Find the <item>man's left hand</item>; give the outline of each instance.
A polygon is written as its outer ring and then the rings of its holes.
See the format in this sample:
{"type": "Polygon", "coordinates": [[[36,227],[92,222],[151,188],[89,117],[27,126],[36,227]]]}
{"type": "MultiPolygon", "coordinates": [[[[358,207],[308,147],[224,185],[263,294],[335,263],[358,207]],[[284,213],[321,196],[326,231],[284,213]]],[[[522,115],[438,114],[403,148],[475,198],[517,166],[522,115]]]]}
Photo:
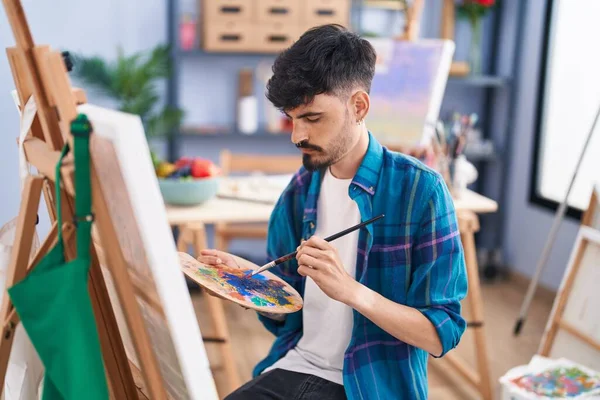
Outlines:
{"type": "Polygon", "coordinates": [[[349,303],[358,283],[354,278],[347,273],[340,259],[337,249],[320,237],[312,236],[309,240],[305,241],[298,247],[296,256],[299,265],[298,274],[309,277],[315,282],[326,295],[333,299],[347,304],[349,303]]]}

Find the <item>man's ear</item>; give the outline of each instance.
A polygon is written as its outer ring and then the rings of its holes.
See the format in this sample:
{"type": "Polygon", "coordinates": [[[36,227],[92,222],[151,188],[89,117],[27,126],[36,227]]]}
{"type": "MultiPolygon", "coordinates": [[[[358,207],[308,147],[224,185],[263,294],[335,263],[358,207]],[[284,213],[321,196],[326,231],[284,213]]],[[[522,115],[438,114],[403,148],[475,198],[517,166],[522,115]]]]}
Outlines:
{"type": "Polygon", "coordinates": [[[361,121],[365,119],[368,113],[370,105],[370,97],[366,92],[362,90],[357,90],[359,91],[355,92],[351,98],[351,110],[353,110],[356,119],[355,123],[361,121]]]}

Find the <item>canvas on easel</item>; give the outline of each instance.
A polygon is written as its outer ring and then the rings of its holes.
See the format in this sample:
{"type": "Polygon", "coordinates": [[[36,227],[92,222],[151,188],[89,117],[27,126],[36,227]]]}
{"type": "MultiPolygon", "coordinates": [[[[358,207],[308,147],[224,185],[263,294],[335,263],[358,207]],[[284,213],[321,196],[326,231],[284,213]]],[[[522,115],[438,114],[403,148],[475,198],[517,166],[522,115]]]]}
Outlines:
{"type": "Polygon", "coordinates": [[[377,54],[375,74],[372,83],[370,95],[371,106],[367,120],[370,129],[380,142],[392,149],[397,146],[410,147],[429,143],[433,137],[447,82],[455,46],[451,40],[430,39],[403,41],[386,38],[368,39],[375,49],[377,54]]]}
{"type": "Polygon", "coordinates": [[[600,276],[600,231],[588,226],[582,226],[579,231],[565,272],[546,327],[538,353],[543,356],[555,359],[563,357],[586,366],[591,369],[600,370],[600,292],[599,288],[600,276]]]}
{"type": "MultiPolygon", "coordinates": [[[[157,359],[169,393],[174,398],[198,398],[214,385],[196,318],[184,278],[181,273],[179,259],[150,157],[150,153],[140,118],[138,116],[87,104],[78,106],[78,112],[85,114],[92,122],[94,133],[90,146],[91,156],[96,169],[99,186],[107,194],[106,202],[111,222],[115,227],[116,239],[121,247],[144,323],[157,354],[157,359]]],[[[125,339],[126,347],[133,363],[137,364],[137,358],[125,339]]],[[[109,271],[104,266],[103,272],[106,276],[109,271]]],[[[127,327],[121,324],[119,329],[127,327]]]]}
{"type": "MultiPolygon", "coordinates": [[[[74,163],[67,157],[57,170],[60,157],[59,151],[66,142],[73,148],[71,125],[79,113],[87,115],[93,127],[90,139],[92,208],[94,219],[96,246],[92,246],[88,287],[96,321],[111,398],[126,399],[150,398],[155,399],[217,399],[216,391],[183,275],[181,270],[139,117],[89,105],[76,106],[77,96],[71,86],[61,54],[34,43],[19,0],[3,0],[5,9],[17,43],[16,48],[7,51],[21,105],[32,95],[38,107],[36,121],[23,145],[28,161],[39,171],[39,175],[28,177],[25,183],[6,286],[10,287],[23,280],[56,241],[58,230],[63,232],[66,259],[75,257],[75,234],[78,225],[74,212],[74,198],[78,195],[73,180],[74,163]],[[28,262],[40,198],[43,192],[49,208],[52,227],[32,262],[28,262]],[[64,201],[59,202],[53,192],[44,191],[45,184],[57,181],[57,173],[65,184],[56,189],[64,201]],[[52,209],[57,206],[62,209],[64,225],[58,226],[52,209]]],[[[4,296],[0,317],[3,322],[0,344],[0,379],[4,379],[7,362],[19,317],[8,296],[4,296]]]]}
{"type": "Polygon", "coordinates": [[[593,227],[595,229],[600,230],[600,183],[597,183],[593,186],[589,204],[582,217],[582,225],[587,226],[593,227]]]}

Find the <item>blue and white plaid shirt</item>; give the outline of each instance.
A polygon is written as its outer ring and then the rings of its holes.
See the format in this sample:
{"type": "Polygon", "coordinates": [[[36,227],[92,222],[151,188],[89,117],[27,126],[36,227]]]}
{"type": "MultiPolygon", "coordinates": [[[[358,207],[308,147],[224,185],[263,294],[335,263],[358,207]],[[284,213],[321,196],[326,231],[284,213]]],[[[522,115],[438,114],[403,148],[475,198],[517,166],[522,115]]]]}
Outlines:
{"type": "MultiPolygon", "coordinates": [[[[357,281],[395,302],[415,308],[424,314],[436,328],[443,347],[443,355],[456,346],[465,330],[466,324],[461,314],[461,301],[467,294],[467,280],[465,262],[453,201],[445,183],[439,174],[413,158],[384,149],[370,132],[367,152],[350,186],[348,195],[358,204],[362,222],[383,213],[384,218],[359,230],[356,276],[357,281]]],[[[428,352],[400,341],[354,310],[352,337],[344,357],[343,372],[344,387],[349,399],[428,399],[427,367],[428,352]]],[[[319,170],[311,173],[302,167],[295,175],[280,197],[270,219],[267,242],[268,261],[296,250],[300,242],[314,234],[317,222],[317,202],[322,174],[319,170]]],[[[280,322],[259,315],[260,320],[276,339],[267,357],[258,364],[252,373],[256,376],[295,347],[302,335],[302,309],[280,322]]],[[[305,278],[298,274],[296,260],[292,260],[270,270],[291,285],[303,296],[305,278]]]]}

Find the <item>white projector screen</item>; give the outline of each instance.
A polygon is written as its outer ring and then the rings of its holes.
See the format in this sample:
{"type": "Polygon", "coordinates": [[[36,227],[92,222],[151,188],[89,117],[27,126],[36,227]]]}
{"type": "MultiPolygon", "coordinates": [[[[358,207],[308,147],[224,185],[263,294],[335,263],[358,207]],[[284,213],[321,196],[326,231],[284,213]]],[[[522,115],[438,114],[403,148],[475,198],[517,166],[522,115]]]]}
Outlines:
{"type": "MultiPolygon", "coordinates": [[[[550,202],[561,203],[566,193],[588,134],[600,104],[600,53],[597,40],[600,36],[600,0],[549,0],[546,22],[545,54],[542,58],[542,74],[539,103],[534,162],[537,162],[532,181],[533,186],[532,201],[550,204],[550,202]]],[[[568,204],[576,213],[587,208],[594,182],[600,182],[600,122],[599,120],[580,168],[569,198],[568,204]]]]}

